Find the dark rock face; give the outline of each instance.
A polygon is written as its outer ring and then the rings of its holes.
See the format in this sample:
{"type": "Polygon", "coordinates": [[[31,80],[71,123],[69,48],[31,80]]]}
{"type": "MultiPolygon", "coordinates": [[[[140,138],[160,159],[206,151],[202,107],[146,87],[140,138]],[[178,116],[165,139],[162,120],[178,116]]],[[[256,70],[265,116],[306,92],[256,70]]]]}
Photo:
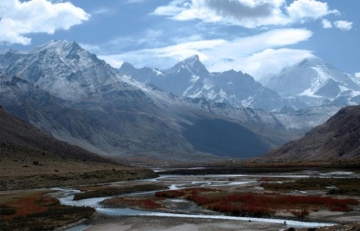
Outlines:
{"type": "Polygon", "coordinates": [[[266,152],[268,148],[260,138],[250,130],[235,123],[218,119],[209,120],[209,119],[198,120],[194,125],[184,125],[183,134],[184,136],[197,150],[205,152],[212,153],[222,156],[227,156],[236,157],[240,156],[245,157],[259,156],[266,152]],[[218,133],[217,137],[212,136],[213,133],[218,133]]]}
{"type": "Polygon", "coordinates": [[[349,159],[360,158],[360,106],[349,106],[342,109],[336,114],[329,119],[326,123],[313,129],[300,139],[289,143],[277,149],[268,152],[265,156],[266,158],[277,159],[301,160],[338,159],[349,159]]]}

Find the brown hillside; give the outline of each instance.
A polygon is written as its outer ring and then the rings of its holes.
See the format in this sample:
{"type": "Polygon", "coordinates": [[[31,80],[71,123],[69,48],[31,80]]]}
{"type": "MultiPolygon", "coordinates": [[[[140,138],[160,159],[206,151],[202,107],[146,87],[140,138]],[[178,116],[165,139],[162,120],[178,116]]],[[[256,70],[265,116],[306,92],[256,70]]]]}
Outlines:
{"type": "Polygon", "coordinates": [[[73,185],[96,183],[114,181],[133,179],[152,177],[156,176],[153,171],[122,165],[105,158],[89,152],[79,147],[58,140],[48,135],[43,133],[38,129],[31,125],[26,123],[7,112],[0,107],[0,190],[47,187],[73,185]]]}
{"type": "MultiPolygon", "coordinates": [[[[109,163],[112,161],[89,152],[77,146],[66,143],[58,140],[49,135],[45,134],[35,127],[19,119],[7,112],[0,106],[0,144],[2,148],[6,146],[18,149],[27,149],[39,152],[42,154],[44,153],[44,158],[55,157],[60,157],[63,159],[67,159],[96,162],[109,163]]],[[[1,152],[2,157],[11,157],[12,152],[1,152]]]]}
{"type": "Polygon", "coordinates": [[[277,149],[268,152],[264,157],[270,159],[293,160],[303,160],[336,159],[355,159],[360,158],[360,106],[350,106],[342,109],[324,124],[313,129],[303,137],[295,141],[290,142],[277,149]]]}

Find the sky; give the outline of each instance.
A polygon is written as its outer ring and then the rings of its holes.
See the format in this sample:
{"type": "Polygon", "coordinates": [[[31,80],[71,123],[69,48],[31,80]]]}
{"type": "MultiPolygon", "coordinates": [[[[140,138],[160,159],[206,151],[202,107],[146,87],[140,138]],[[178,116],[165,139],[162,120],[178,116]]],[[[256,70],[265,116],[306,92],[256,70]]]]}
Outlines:
{"type": "Polygon", "coordinates": [[[146,66],[154,68],[165,69],[196,53],[209,71],[223,71],[231,69],[248,73],[258,80],[279,72],[284,67],[295,64],[305,58],[315,56],[320,58],[341,70],[360,78],[360,0],[354,0],[103,0],[99,1],[79,0],[64,1],[60,0],[0,0],[0,50],[4,51],[9,49],[28,50],[53,40],[64,40],[77,42],[84,48],[115,67],[120,67],[124,60],[139,68],[146,66]]]}

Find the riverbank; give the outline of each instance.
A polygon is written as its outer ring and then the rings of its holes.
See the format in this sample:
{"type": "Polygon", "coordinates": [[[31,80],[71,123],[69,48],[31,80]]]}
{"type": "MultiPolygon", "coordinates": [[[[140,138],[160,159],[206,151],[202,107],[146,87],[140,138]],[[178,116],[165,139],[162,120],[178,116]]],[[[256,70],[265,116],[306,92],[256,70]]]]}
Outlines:
{"type": "MultiPolygon", "coordinates": [[[[321,227],[324,221],[328,225],[334,224],[355,225],[360,215],[360,205],[353,205],[346,211],[330,211],[318,206],[314,207],[306,205],[309,209],[306,219],[297,219],[291,212],[300,209],[296,207],[282,208],[272,216],[265,218],[242,217],[237,215],[225,216],[219,211],[210,211],[216,204],[201,205],[195,200],[191,200],[195,196],[223,199],[234,195],[239,196],[244,194],[271,195],[278,197],[282,195],[305,196],[316,196],[325,197],[328,189],[326,184],[321,184],[322,179],[335,178],[342,178],[341,183],[346,182],[350,186],[351,181],[344,180],[350,178],[360,179],[359,173],[346,171],[327,172],[302,171],[258,174],[230,174],[220,175],[216,174],[202,175],[160,175],[160,177],[148,179],[127,181],[118,181],[101,185],[85,186],[71,188],[54,188],[51,196],[57,198],[62,205],[79,207],[86,206],[96,211],[95,216],[91,216],[90,225],[87,229],[94,230],[110,230],[114,229],[131,231],[154,230],[175,231],[190,230],[278,230],[284,228],[284,220],[288,227],[297,223],[297,227],[321,227]],[[191,190],[181,198],[161,198],[154,195],[161,188],[165,190],[174,190],[181,193],[182,190],[191,190]],[[300,179],[313,179],[314,174],[318,176],[315,188],[299,190],[292,184],[300,179]],[[282,185],[291,184],[289,190],[276,187],[270,187],[272,183],[282,185]],[[74,200],[74,195],[82,195],[86,195],[85,199],[74,200]],[[156,191],[133,192],[138,188],[143,188],[156,191]],[[147,188],[152,185],[157,187],[149,189],[147,188]],[[267,187],[261,187],[265,182],[267,187]],[[201,191],[192,190],[197,188],[201,191]],[[109,203],[104,203],[107,199],[109,203]]],[[[70,219],[62,223],[64,225],[85,218],[80,216],[75,219],[70,219]]],[[[342,195],[331,195],[335,198],[346,198],[342,195]]],[[[215,200],[210,203],[222,204],[221,200],[215,200]]],[[[49,204],[45,202],[44,206],[50,208],[49,204]]],[[[353,196],[356,200],[360,201],[359,197],[353,196]]],[[[15,200],[19,195],[12,195],[15,200]]],[[[245,202],[239,201],[239,205],[245,202]]]]}
{"type": "MultiPolygon", "coordinates": [[[[122,227],[126,230],[176,230],[213,230],[231,230],[266,230],[270,226],[272,231],[281,229],[285,220],[288,228],[292,226],[299,228],[305,227],[310,228],[318,228],[322,226],[330,226],[335,224],[356,225],[360,212],[359,203],[355,203],[344,211],[332,211],[333,204],[327,209],[318,203],[305,205],[300,204],[277,205],[272,205],[277,211],[273,216],[251,217],[250,213],[245,217],[236,215],[226,216],[221,212],[211,211],[211,207],[222,204],[222,199],[230,203],[226,198],[230,196],[253,195],[266,196],[263,206],[269,201],[279,198],[283,195],[301,202],[300,198],[332,201],[326,194],[327,190],[326,186],[304,191],[292,189],[277,192],[267,190],[260,185],[264,182],[282,184],[289,182],[295,182],[300,179],[312,179],[313,172],[295,172],[297,173],[265,174],[200,175],[162,175],[155,179],[144,180],[129,182],[115,182],[106,187],[116,187],[120,188],[144,184],[160,184],[170,189],[168,197],[158,197],[154,191],[150,192],[123,194],[116,196],[111,195],[75,201],[72,196],[80,192],[63,192],[63,196],[59,195],[60,201],[64,204],[76,206],[89,206],[96,208],[99,219],[92,219],[88,228],[96,230],[109,230],[122,227]],[[300,211],[306,205],[310,213],[299,219],[294,211],[300,211]],[[209,197],[210,204],[197,203],[197,200],[191,200],[195,198],[205,199],[209,197]],[[242,229],[228,228],[224,229],[223,224],[231,224],[242,229]],[[141,223],[133,223],[129,217],[133,217],[141,223]],[[153,221],[158,226],[150,226],[153,221]],[[209,222],[213,223],[211,227],[207,226],[209,222]],[[129,223],[123,223],[125,219],[129,223]]],[[[347,172],[333,172],[319,173],[318,183],[322,180],[331,177],[340,177],[345,183],[349,177],[359,178],[359,173],[347,172]]],[[[246,205],[244,201],[238,201],[234,205],[246,205]]],[[[344,198],[348,197],[338,195],[330,198],[344,198]]],[[[98,190],[95,188],[90,188],[86,190],[98,190]]],[[[354,198],[359,202],[359,198],[355,196],[354,198]]],[[[101,192],[104,187],[100,187],[101,192]]]]}
{"type": "Polygon", "coordinates": [[[236,221],[208,219],[182,218],[156,217],[123,217],[119,218],[106,218],[99,220],[94,224],[89,225],[84,231],[99,231],[103,230],[112,231],[198,231],[202,230],[211,231],[219,231],[242,230],[255,231],[260,230],[269,231],[278,230],[287,227],[283,224],[277,224],[252,221],[236,221]]]}
{"type": "Polygon", "coordinates": [[[42,174],[30,175],[28,171],[21,177],[19,171],[15,177],[11,172],[4,176],[1,174],[0,181],[0,195],[0,230],[52,230],[56,228],[65,226],[70,223],[82,221],[89,219],[97,211],[91,207],[78,207],[62,205],[58,199],[48,195],[58,189],[50,189],[50,187],[70,187],[78,187],[79,185],[100,184],[117,181],[131,181],[156,177],[159,175],[148,169],[111,165],[99,165],[89,169],[74,169],[73,172],[62,173],[56,172],[57,173],[42,172],[42,174]]]}
{"type": "Polygon", "coordinates": [[[149,169],[136,168],[112,166],[105,167],[78,172],[76,169],[72,172],[61,173],[57,172],[53,173],[42,173],[31,175],[20,176],[4,175],[0,176],[0,191],[12,190],[27,189],[46,188],[55,187],[74,186],[104,183],[119,181],[125,181],[158,177],[158,174],[149,169]]]}

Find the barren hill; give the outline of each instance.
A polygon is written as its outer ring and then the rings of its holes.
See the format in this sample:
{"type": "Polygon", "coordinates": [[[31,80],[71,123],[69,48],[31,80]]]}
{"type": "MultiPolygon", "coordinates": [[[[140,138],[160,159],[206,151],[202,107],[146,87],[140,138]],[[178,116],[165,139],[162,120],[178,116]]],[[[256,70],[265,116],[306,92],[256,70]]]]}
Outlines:
{"type": "Polygon", "coordinates": [[[87,151],[77,146],[73,145],[57,140],[49,135],[43,133],[32,125],[28,124],[12,115],[0,107],[0,190],[59,186],[66,185],[72,185],[113,181],[151,177],[157,176],[150,170],[136,168],[116,163],[110,160],[87,151]]]}
{"type": "Polygon", "coordinates": [[[277,149],[276,149],[269,152],[263,157],[271,159],[294,160],[305,160],[338,159],[353,159],[360,158],[360,106],[349,106],[341,109],[338,113],[333,116],[324,124],[313,129],[303,137],[295,141],[290,142],[277,149]]]}

